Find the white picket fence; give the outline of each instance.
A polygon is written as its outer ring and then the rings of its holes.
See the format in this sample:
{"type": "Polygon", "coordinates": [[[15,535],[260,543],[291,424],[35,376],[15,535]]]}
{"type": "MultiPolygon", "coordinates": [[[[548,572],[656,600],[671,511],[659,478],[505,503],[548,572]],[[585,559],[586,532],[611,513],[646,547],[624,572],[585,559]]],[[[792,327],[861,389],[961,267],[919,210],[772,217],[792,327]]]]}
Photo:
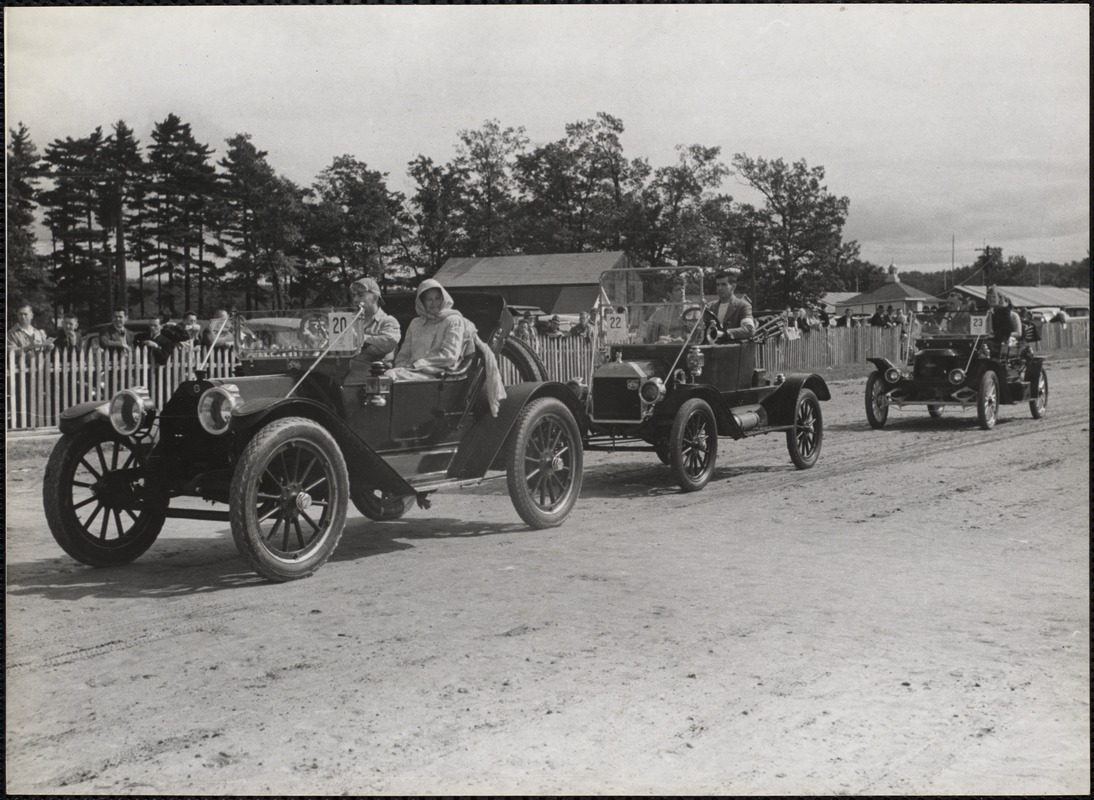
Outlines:
{"type": "MultiPolygon", "coordinates": [[[[108,400],[119,390],[137,385],[146,387],[157,406],[161,408],[179,383],[190,378],[205,356],[204,348],[178,348],[166,365],[156,365],[143,347],[130,352],[104,349],[80,352],[22,353],[7,351],[5,378],[5,428],[10,431],[56,427],[61,410],[83,402],[108,400]]],[[[205,367],[211,377],[230,376],[235,362],[230,350],[220,348],[214,351],[205,367]]]]}
{"type": "MultiPolygon", "coordinates": [[[[204,349],[179,348],[166,366],[155,366],[142,348],[130,353],[103,350],[77,354],[57,353],[24,355],[8,352],[5,379],[5,428],[12,431],[55,428],[61,410],[89,400],[107,400],[122,388],[145,385],[160,408],[181,381],[188,379],[204,356],[204,349]]],[[[899,363],[907,358],[907,340],[902,340],[899,329],[860,327],[809,331],[794,340],[784,336],[767,341],[758,351],[757,366],[770,372],[823,371],[828,367],[864,363],[868,357],[885,357],[899,363]]],[[[596,342],[578,337],[536,338],[531,345],[545,365],[549,378],[564,382],[576,376],[589,382],[597,361],[596,342]]],[[[1079,318],[1064,324],[1047,322],[1041,330],[1042,340],[1033,347],[1042,353],[1064,348],[1089,347],[1089,318],[1079,318]]],[[[211,377],[230,376],[235,362],[230,350],[217,350],[206,365],[211,377]]],[[[511,362],[501,359],[503,381],[508,384],[520,380],[511,362]]]]}

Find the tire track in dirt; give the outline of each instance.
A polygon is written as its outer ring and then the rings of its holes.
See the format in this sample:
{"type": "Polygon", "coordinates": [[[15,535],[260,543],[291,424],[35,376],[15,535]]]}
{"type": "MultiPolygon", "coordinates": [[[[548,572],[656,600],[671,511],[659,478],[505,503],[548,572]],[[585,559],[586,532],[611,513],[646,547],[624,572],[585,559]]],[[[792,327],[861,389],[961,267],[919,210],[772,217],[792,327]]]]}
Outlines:
{"type": "Polygon", "coordinates": [[[20,653],[23,659],[9,660],[6,667],[9,671],[46,669],[82,661],[120,651],[194,633],[214,633],[226,628],[218,621],[226,621],[231,617],[255,608],[251,605],[231,605],[223,603],[215,603],[200,609],[180,608],[177,612],[162,614],[150,619],[141,619],[142,630],[134,632],[132,622],[96,622],[94,626],[88,626],[77,622],[60,630],[52,630],[50,634],[20,639],[20,653]],[[87,643],[79,642],[92,637],[97,641],[87,643]],[[214,618],[217,622],[210,624],[214,618]]]}
{"type": "MultiPolygon", "coordinates": [[[[719,471],[731,471],[728,477],[718,477],[701,492],[689,495],[687,505],[725,501],[724,492],[732,491],[735,496],[754,495],[814,482],[842,478],[859,473],[877,472],[877,468],[891,466],[898,458],[897,451],[886,449],[879,452],[854,453],[852,459],[826,460],[823,449],[820,462],[810,470],[781,469],[766,471],[762,482],[738,482],[730,484],[732,478],[745,472],[752,474],[756,471],[752,469],[735,472],[732,467],[720,466],[719,471]]],[[[1087,419],[1084,413],[1075,412],[1021,425],[997,427],[992,431],[985,431],[983,437],[955,440],[951,431],[938,431],[938,437],[916,440],[914,458],[919,461],[954,452],[989,446],[1030,437],[1074,430],[1087,419]]],[[[599,465],[587,469],[582,499],[611,494],[613,486],[623,483],[643,483],[645,476],[654,473],[664,478],[666,494],[681,499],[676,486],[658,464],[650,463],[639,466],[622,468],[612,465],[599,465]]]]}

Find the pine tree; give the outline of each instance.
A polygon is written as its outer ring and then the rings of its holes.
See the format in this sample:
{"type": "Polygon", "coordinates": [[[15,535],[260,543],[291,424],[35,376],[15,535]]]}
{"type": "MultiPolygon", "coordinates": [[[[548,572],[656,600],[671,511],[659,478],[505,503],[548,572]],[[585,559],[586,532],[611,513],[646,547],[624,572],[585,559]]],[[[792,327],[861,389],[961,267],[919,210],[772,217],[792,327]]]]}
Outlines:
{"type": "Polygon", "coordinates": [[[219,190],[214,166],[208,162],[213,150],[195,140],[188,123],[184,123],[173,113],[156,125],[152,134],[153,144],[149,150],[149,221],[154,245],[148,256],[148,274],[157,276],[158,281],[166,277],[166,291],[160,289],[159,305],[174,316],[191,305],[193,279],[203,275],[208,266],[203,260],[209,210],[219,190]],[[182,284],[181,297],[176,282],[180,276],[182,284]],[[180,299],[182,308],[176,308],[180,299]]]}
{"type": "Polygon", "coordinates": [[[6,174],[6,211],[7,221],[5,240],[9,308],[14,309],[17,304],[28,303],[43,309],[49,300],[50,281],[45,259],[36,252],[37,237],[34,231],[36,200],[40,170],[40,158],[26,126],[20,122],[17,128],[9,130],[10,138],[7,149],[6,174]]]}

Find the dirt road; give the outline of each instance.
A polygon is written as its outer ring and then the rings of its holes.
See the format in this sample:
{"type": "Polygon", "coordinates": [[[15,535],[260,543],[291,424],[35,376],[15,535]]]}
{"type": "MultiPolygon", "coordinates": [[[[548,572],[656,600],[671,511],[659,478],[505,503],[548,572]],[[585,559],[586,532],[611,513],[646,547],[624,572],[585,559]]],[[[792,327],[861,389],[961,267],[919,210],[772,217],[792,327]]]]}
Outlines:
{"type": "Polygon", "coordinates": [[[864,421],[861,381],[834,382],[820,463],[808,472],[793,470],[781,435],[722,442],[719,473],[702,493],[681,495],[653,454],[588,454],[584,492],[570,521],[562,528],[533,533],[522,526],[499,481],[434,497],[433,510],[379,525],[352,513],[339,549],[315,577],[291,584],[268,585],[247,571],[225,524],[174,520],[145,557],[123,569],[89,570],[66,558],[49,536],[41,505],[41,460],[9,461],[6,528],[7,788],[10,793],[268,794],[591,793],[680,794],[1087,793],[1090,787],[1089,580],[1089,374],[1086,360],[1052,363],[1049,415],[1035,422],[1025,405],[1004,407],[995,431],[979,431],[972,411],[932,420],[922,411],[893,411],[888,428],[873,432],[864,421]]]}

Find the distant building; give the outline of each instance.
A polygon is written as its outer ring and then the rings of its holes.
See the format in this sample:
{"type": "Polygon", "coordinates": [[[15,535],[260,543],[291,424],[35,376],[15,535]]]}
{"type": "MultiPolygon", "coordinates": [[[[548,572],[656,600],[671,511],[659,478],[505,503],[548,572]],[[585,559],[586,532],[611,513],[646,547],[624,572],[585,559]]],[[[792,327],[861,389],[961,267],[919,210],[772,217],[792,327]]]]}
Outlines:
{"type": "Polygon", "coordinates": [[[929,306],[943,304],[943,300],[901,283],[897,274],[897,267],[890,265],[884,283],[879,287],[868,292],[855,295],[841,302],[836,303],[837,312],[842,314],[845,308],[850,308],[853,313],[873,313],[879,304],[886,308],[891,305],[894,311],[901,310],[907,312],[920,311],[929,306]]]}
{"type": "Polygon", "coordinates": [[[600,277],[603,272],[628,266],[628,260],[623,252],[600,252],[594,253],[554,254],[469,258],[451,258],[440,268],[434,277],[447,288],[495,292],[503,296],[509,305],[535,306],[550,314],[586,311],[596,306],[599,296],[600,277]]]}
{"type": "MultiPolygon", "coordinates": [[[[1049,286],[1009,286],[997,285],[997,289],[1010,299],[1013,305],[1018,308],[1060,308],[1072,317],[1088,317],[1090,308],[1089,299],[1089,289],[1055,287],[1049,286]]],[[[979,307],[986,307],[986,287],[958,285],[951,289],[975,300],[979,307]]]]}

